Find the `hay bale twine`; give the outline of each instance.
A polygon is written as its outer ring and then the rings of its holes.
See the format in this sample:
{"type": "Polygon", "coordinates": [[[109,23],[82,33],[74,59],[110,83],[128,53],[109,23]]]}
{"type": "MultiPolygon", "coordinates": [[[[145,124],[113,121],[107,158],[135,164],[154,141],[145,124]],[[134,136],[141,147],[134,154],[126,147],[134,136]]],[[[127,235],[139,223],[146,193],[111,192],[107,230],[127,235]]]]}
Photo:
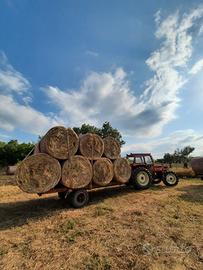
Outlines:
{"type": "Polygon", "coordinates": [[[80,153],[84,156],[88,158],[88,159],[95,160],[101,157],[104,151],[104,143],[101,137],[96,134],[88,133],[87,134],[81,135],[80,138],[80,153]]]}
{"type": "Polygon", "coordinates": [[[109,136],[110,137],[107,137],[103,139],[104,143],[104,156],[110,159],[117,159],[120,155],[121,150],[119,142],[114,138],[109,136]]]}
{"type": "Polygon", "coordinates": [[[105,186],[109,184],[113,178],[114,173],[113,172],[113,166],[112,161],[106,158],[99,158],[93,165],[93,182],[98,185],[101,186],[105,186]]]}
{"type": "Polygon", "coordinates": [[[57,126],[50,129],[42,139],[40,142],[40,151],[48,154],[55,158],[60,159],[66,159],[73,155],[77,152],[79,144],[79,139],[77,135],[74,131],[74,130],[70,128],[66,129],[66,128],[61,126],[57,126]]]}
{"type": "Polygon", "coordinates": [[[122,183],[127,183],[129,180],[131,176],[131,167],[127,159],[125,158],[119,158],[115,160],[113,164],[114,170],[114,178],[117,182],[122,183]]]}
{"type": "Polygon", "coordinates": [[[55,187],[59,181],[61,177],[61,168],[60,164],[57,160],[52,157],[48,155],[43,153],[39,153],[39,154],[32,155],[27,158],[23,161],[20,164],[17,169],[16,174],[16,180],[19,187],[24,191],[28,193],[43,193],[55,187]]]}
{"type": "Polygon", "coordinates": [[[90,161],[86,158],[82,156],[76,155],[65,161],[62,167],[62,177],[61,181],[63,185],[67,187],[72,189],[76,189],[85,187],[91,182],[92,176],[92,167],[90,161]]]}
{"type": "Polygon", "coordinates": [[[35,143],[34,150],[33,154],[36,154],[40,153],[40,144],[39,141],[36,145],[35,143]]]}

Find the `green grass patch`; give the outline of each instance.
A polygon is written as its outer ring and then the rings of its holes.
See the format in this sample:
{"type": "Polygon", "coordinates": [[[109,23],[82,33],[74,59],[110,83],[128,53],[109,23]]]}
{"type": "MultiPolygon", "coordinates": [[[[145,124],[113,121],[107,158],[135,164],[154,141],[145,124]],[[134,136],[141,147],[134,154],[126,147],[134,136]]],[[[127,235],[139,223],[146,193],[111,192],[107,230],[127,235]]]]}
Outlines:
{"type": "Polygon", "coordinates": [[[92,255],[86,258],[85,263],[85,269],[90,270],[108,270],[112,269],[111,266],[110,262],[108,261],[107,257],[102,256],[98,255],[100,254],[94,253],[92,255]]]}
{"type": "Polygon", "coordinates": [[[75,221],[73,220],[68,220],[68,221],[60,225],[58,229],[60,233],[65,234],[67,234],[69,231],[74,229],[76,225],[75,221]]]}
{"type": "Polygon", "coordinates": [[[112,212],[113,212],[113,209],[109,207],[105,206],[98,206],[94,208],[94,212],[93,216],[96,217],[103,216],[112,212]]]}

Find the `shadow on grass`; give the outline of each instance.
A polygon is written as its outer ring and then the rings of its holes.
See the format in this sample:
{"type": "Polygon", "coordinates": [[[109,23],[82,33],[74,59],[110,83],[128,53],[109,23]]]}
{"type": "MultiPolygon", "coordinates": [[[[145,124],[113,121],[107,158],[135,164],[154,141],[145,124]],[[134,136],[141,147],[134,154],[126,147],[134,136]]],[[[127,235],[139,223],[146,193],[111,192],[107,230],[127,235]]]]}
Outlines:
{"type": "Polygon", "coordinates": [[[116,187],[111,187],[103,188],[95,190],[93,190],[89,192],[90,198],[90,204],[95,204],[99,202],[101,202],[108,198],[115,197],[120,197],[126,194],[138,192],[138,190],[136,190],[131,186],[114,186],[116,187]]]}
{"type": "MultiPolygon", "coordinates": [[[[55,196],[52,197],[40,198],[23,201],[17,201],[5,203],[0,203],[0,230],[4,230],[13,227],[21,226],[28,223],[29,219],[39,220],[47,217],[53,215],[57,211],[64,209],[68,211],[73,210],[69,205],[67,200],[60,200],[55,196]]],[[[131,187],[124,186],[120,187],[107,188],[100,190],[90,191],[90,204],[96,204],[102,201],[108,197],[114,197],[121,196],[128,193],[136,191],[131,187]]]]}
{"type": "MultiPolygon", "coordinates": [[[[47,217],[53,215],[57,211],[59,211],[63,209],[67,209],[67,211],[74,210],[69,205],[67,201],[59,200],[56,196],[52,196],[54,197],[32,199],[32,200],[3,203],[0,203],[0,230],[8,229],[12,227],[21,226],[28,223],[29,219],[39,220],[47,217]]],[[[108,187],[101,189],[90,191],[90,204],[96,204],[103,201],[107,198],[116,197],[120,197],[130,193],[145,192],[161,191],[168,188],[161,185],[153,186],[148,190],[141,191],[140,190],[136,190],[131,186],[122,186],[108,187]]]]}
{"type": "Polygon", "coordinates": [[[56,211],[64,208],[64,202],[63,202],[59,200],[55,197],[50,197],[48,198],[42,198],[24,201],[4,203],[0,203],[0,230],[2,230],[7,229],[12,227],[21,226],[27,223],[28,223],[29,219],[37,219],[35,220],[41,219],[52,214],[56,211]]]}
{"type": "Polygon", "coordinates": [[[190,185],[176,189],[179,191],[183,191],[184,193],[179,196],[179,199],[190,202],[203,204],[203,184],[199,185],[190,185]]]}

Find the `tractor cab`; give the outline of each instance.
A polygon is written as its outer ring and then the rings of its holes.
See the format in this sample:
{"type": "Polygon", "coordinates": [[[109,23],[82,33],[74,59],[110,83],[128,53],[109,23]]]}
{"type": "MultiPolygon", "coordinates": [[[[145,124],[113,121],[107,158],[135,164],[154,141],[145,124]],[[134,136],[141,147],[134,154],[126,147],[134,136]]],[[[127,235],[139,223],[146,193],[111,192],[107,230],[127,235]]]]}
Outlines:
{"type": "Polygon", "coordinates": [[[126,157],[131,165],[132,168],[141,167],[145,167],[149,169],[153,174],[156,173],[162,172],[162,173],[167,171],[169,167],[168,166],[168,165],[163,164],[159,164],[155,163],[153,158],[151,154],[152,153],[130,153],[132,154],[127,154],[126,157]]]}
{"type": "Polygon", "coordinates": [[[126,157],[130,163],[132,167],[142,166],[146,166],[150,167],[154,165],[154,161],[152,155],[149,153],[130,153],[132,154],[127,154],[126,157]]]}
{"type": "Polygon", "coordinates": [[[131,182],[135,184],[138,188],[148,188],[148,186],[152,183],[157,184],[163,181],[165,185],[171,186],[175,185],[178,183],[178,179],[174,172],[170,172],[168,171],[169,167],[167,165],[163,164],[156,164],[151,154],[152,153],[131,153],[126,155],[126,157],[128,160],[130,164],[132,169],[131,182]]]}

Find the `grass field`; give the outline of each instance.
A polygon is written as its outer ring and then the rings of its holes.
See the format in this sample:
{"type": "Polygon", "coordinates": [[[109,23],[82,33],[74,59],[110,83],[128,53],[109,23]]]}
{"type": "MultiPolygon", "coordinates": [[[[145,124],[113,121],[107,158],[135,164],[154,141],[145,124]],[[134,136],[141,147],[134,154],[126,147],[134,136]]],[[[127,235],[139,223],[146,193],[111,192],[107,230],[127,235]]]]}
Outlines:
{"type": "Polygon", "coordinates": [[[180,181],[179,185],[173,188],[167,188],[161,184],[145,191],[135,191],[131,188],[125,187],[99,191],[91,193],[91,203],[83,209],[73,209],[53,195],[46,195],[42,198],[24,193],[15,186],[9,185],[0,185],[0,269],[5,270],[17,269],[21,270],[26,269],[104,269],[153,269],[203,269],[203,181],[196,179],[185,179],[180,181]]]}

